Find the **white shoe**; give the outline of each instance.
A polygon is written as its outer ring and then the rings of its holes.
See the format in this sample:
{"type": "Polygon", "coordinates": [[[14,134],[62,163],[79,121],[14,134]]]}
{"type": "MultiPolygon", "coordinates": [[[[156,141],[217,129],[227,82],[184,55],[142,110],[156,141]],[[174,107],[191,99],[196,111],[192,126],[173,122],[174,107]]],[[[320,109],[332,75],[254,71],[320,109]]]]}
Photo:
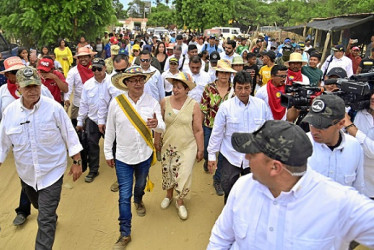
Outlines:
{"type": "Polygon", "coordinates": [[[166,197],[166,198],[163,199],[161,203],[161,208],[164,209],[168,208],[168,207],[170,204],[172,199],[170,199],[166,197]]]}
{"type": "Polygon", "coordinates": [[[176,204],[175,204],[178,211],[178,217],[179,215],[180,219],[185,220],[187,219],[188,215],[186,207],[183,205],[179,206],[176,200],[176,204]]]}

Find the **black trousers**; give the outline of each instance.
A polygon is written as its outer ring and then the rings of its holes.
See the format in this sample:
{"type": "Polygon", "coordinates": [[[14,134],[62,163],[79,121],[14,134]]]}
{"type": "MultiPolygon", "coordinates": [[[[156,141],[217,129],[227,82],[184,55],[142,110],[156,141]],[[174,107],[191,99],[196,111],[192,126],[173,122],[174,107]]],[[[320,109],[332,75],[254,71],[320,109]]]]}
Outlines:
{"type": "Polygon", "coordinates": [[[227,199],[231,190],[233,186],[240,176],[246,175],[246,174],[250,173],[250,168],[245,168],[244,170],[241,166],[240,168],[231,164],[222,154],[222,159],[221,180],[221,185],[224,192],[224,203],[226,204],[227,199]]]}
{"type": "Polygon", "coordinates": [[[89,172],[92,173],[97,173],[99,168],[100,156],[100,148],[99,144],[100,138],[104,136],[103,135],[99,130],[98,126],[95,122],[88,118],[87,120],[86,118],[86,124],[85,129],[86,129],[88,144],[88,158],[89,172]]]}

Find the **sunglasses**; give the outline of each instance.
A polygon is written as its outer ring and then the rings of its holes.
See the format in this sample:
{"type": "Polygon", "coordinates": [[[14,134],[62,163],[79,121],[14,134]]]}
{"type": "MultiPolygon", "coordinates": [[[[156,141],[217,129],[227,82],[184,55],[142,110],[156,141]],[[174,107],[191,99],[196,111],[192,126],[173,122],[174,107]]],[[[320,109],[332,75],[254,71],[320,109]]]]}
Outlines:
{"type": "Polygon", "coordinates": [[[125,72],[127,68],[122,68],[124,69],[115,69],[115,72],[120,73],[124,73],[125,72]]]}
{"type": "Polygon", "coordinates": [[[149,59],[140,59],[141,62],[149,62],[151,60],[149,59]]]}
{"type": "Polygon", "coordinates": [[[92,71],[94,72],[97,71],[101,72],[103,69],[104,68],[98,67],[92,67],[92,71]]]}
{"type": "Polygon", "coordinates": [[[134,53],[139,52],[139,50],[133,50],[134,53]]]}
{"type": "Polygon", "coordinates": [[[175,62],[171,62],[170,65],[177,65],[179,64],[175,62]]]}
{"type": "Polygon", "coordinates": [[[275,75],[278,77],[282,78],[286,78],[288,76],[286,75],[275,75]]]}

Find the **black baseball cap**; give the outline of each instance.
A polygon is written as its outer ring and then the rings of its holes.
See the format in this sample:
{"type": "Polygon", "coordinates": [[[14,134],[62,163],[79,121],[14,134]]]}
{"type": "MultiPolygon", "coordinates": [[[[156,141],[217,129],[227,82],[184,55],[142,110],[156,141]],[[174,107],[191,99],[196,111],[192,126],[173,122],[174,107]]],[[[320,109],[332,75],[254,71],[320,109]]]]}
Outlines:
{"type": "Polygon", "coordinates": [[[210,55],[209,57],[211,62],[216,63],[214,62],[218,62],[219,59],[220,61],[220,56],[218,52],[217,51],[213,51],[210,55]]]}
{"type": "Polygon", "coordinates": [[[176,36],[176,40],[183,40],[183,36],[179,34],[179,35],[176,36]]]}
{"type": "Polygon", "coordinates": [[[328,77],[334,76],[338,76],[340,78],[346,78],[347,76],[346,70],[340,67],[335,67],[331,69],[327,74],[328,77]]]}
{"type": "Polygon", "coordinates": [[[331,126],[336,124],[340,121],[345,117],[345,104],[342,98],[336,95],[330,94],[325,94],[315,98],[309,110],[309,112],[302,121],[302,122],[311,124],[314,127],[320,129],[325,129],[331,126]]]}
{"type": "Polygon", "coordinates": [[[233,133],[231,143],[235,150],[241,153],[253,154],[262,152],[270,158],[277,160],[287,165],[296,167],[303,166],[307,163],[307,159],[312,155],[313,147],[308,137],[300,127],[290,122],[279,120],[268,120],[259,129],[252,133],[233,133]]]}
{"type": "Polygon", "coordinates": [[[100,67],[100,68],[104,66],[105,66],[105,62],[104,59],[100,58],[94,58],[92,61],[92,67],[100,67]]]}
{"type": "Polygon", "coordinates": [[[337,45],[335,46],[331,49],[335,52],[340,51],[344,52],[345,50],[343,45],[337,45]]]}

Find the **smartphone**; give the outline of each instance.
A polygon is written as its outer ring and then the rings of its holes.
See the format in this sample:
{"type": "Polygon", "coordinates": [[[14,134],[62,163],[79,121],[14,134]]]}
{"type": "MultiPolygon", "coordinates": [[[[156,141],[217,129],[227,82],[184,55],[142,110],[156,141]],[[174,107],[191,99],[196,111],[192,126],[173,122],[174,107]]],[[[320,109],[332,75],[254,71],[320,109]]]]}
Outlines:
{"type": "Polygon", "coordinates": [[[358,43],[358,39],[353,39],[350,41],[354,44],[358,43]]]}

